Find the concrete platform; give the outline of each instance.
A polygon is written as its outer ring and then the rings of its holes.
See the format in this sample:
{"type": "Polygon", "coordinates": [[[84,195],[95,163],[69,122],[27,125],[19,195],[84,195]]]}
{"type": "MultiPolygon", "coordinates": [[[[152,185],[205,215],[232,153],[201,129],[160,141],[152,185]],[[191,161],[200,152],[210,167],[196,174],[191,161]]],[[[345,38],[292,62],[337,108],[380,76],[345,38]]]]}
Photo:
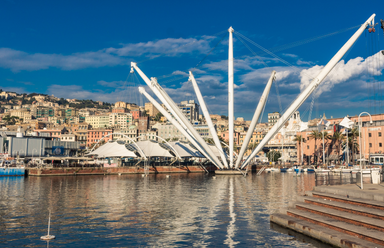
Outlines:
{"type": "Polygon", "coordinates": [[[348,185],[328,186],[323,186],[315,187],[313,191],[305,193],[306,195],[297,197],[296,201],[290,203],[288,209],[281,209],[279,213],[276,213],[270,216],[270,221],[282,226],[332,245],[339,247],[384,247],[384,183],[378,185],[368,184],[364,184],[364,190],[360,189],[359,185],[352,184],[348,185]]]}
{"type": "Polygon", "coordinates": [[[241,171],[241,172],[237,170],[216,170],[215,173],[217,175],[240,175],[247,174],[247,171],[241,171]]]}

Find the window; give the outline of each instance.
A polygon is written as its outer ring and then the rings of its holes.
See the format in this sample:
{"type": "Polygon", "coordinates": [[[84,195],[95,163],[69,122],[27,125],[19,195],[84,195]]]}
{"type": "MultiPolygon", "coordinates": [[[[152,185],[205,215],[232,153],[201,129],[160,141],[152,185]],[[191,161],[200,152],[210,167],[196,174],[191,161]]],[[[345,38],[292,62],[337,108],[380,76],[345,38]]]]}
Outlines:
{"type": "Polygon", "coordinates": [[[307,145],[307,149],[310,149],[309,146],[310,145],[307,145]]]}
{"type": "Polygon", "coordinates": [[[307,137],[308,142],[309,141],[309,137],[307,137]]]}
{"type": "Polygon", "coordinates": [[[369,147],[372,148],[372,143],[369,143],[369,147]]]}
{"type": "Polygon", "coordinates": [[[379,143],[379,147],[382,147],[382,143],[379,143]]]}
{"type": "Polygon", "coordinates": [[[378,131],[378,136],[381,137],[382,136],[380,131],[379,133],[378,131]]]}
{"type": "Polygon", "coordinates": [[[372,135],[373,134],[369,133],[369,137],[372,137],[372,135]]]}

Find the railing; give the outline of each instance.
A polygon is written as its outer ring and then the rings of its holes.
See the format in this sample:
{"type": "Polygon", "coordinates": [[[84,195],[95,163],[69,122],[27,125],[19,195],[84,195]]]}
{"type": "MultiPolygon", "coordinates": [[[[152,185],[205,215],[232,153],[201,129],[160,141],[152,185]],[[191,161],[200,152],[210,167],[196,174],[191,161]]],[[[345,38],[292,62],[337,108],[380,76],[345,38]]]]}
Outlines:
{"type": "MultiPolygon", "coordinates": [[[[334,185],[353,184],[360,183],[360,173],[350,173],[336,172],[338,173],[332,172],[328,172],[326,173],[315,173],[315,184],[316,186],[327,185],[334,185]]],[[[372,179],[372,170],[371,173],[363,174],[363,182],[366,183],[371,183],[372,179]]],[[[382,171],[381,174],[380,182],[383,182],[384,177],[382,171]]]]}
{"type": "Polygon", "coordinates": [[[261,175],[263,171],[264,171],[266,167],[264,165],[257,173],[257,175],[261,175]]]}

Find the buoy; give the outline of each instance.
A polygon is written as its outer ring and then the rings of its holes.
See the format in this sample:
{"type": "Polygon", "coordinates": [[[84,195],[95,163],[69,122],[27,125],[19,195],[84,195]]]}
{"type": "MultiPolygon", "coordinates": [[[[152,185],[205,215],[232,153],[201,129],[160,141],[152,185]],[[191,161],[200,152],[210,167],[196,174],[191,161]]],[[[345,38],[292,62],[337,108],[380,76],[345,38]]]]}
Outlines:
{"type": "Polygon", "coordinates": [[[118,173],[119,176],[121,176],[121,173],[118,173]]]}
{"type": "Polygon", "coordinates": [[[368,30],[370,34],[372,32],[372,28],[370,28],[368,30]]]}
{"type": "Polygon", "coordinates": [[[216,176],[213,176],[212,179],[216,179],[216,176]]]}
{"type": "Polygon", "coordinates": [[[145,177],[144,173],[143,175],[142,173],[142,177],[145,177]]]}
{"type": "Polygon", "coordinates": [[[41,236],[41,239],[44,240],[51,240],[56,238],[54,237],[56,236],[52,235],[49,234],[50,230],[50,217],[51,213],[49,210],[49,216],[48,227],[48,231],[47,235],[43,236],[41,236]]]}
{"type": "Polygon", "coordinates": [[[171,176],[167,175],[166,174],[166,178],[169,178],[171,176]]]}

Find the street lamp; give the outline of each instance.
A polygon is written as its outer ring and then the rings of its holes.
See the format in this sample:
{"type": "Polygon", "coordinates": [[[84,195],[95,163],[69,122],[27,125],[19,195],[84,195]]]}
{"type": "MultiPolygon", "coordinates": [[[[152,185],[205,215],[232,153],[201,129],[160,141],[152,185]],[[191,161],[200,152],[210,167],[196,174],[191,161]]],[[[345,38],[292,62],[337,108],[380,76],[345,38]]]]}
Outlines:
{"type": "Polygon", "coordinates": [[[370,118],[370,124],[373,124],[371,115],[367,112],[364,112],[360,113],[360,114],[358,118],[359,126],[359,138],[360,154],[360,169],[361,185],[361,189],[363,189],[363,181],[362,164],[362,156],[361,158],[362,149],[361,132],[362,123],[361,119],[361,115],[364,114],[368,114],[370,118]]]}

